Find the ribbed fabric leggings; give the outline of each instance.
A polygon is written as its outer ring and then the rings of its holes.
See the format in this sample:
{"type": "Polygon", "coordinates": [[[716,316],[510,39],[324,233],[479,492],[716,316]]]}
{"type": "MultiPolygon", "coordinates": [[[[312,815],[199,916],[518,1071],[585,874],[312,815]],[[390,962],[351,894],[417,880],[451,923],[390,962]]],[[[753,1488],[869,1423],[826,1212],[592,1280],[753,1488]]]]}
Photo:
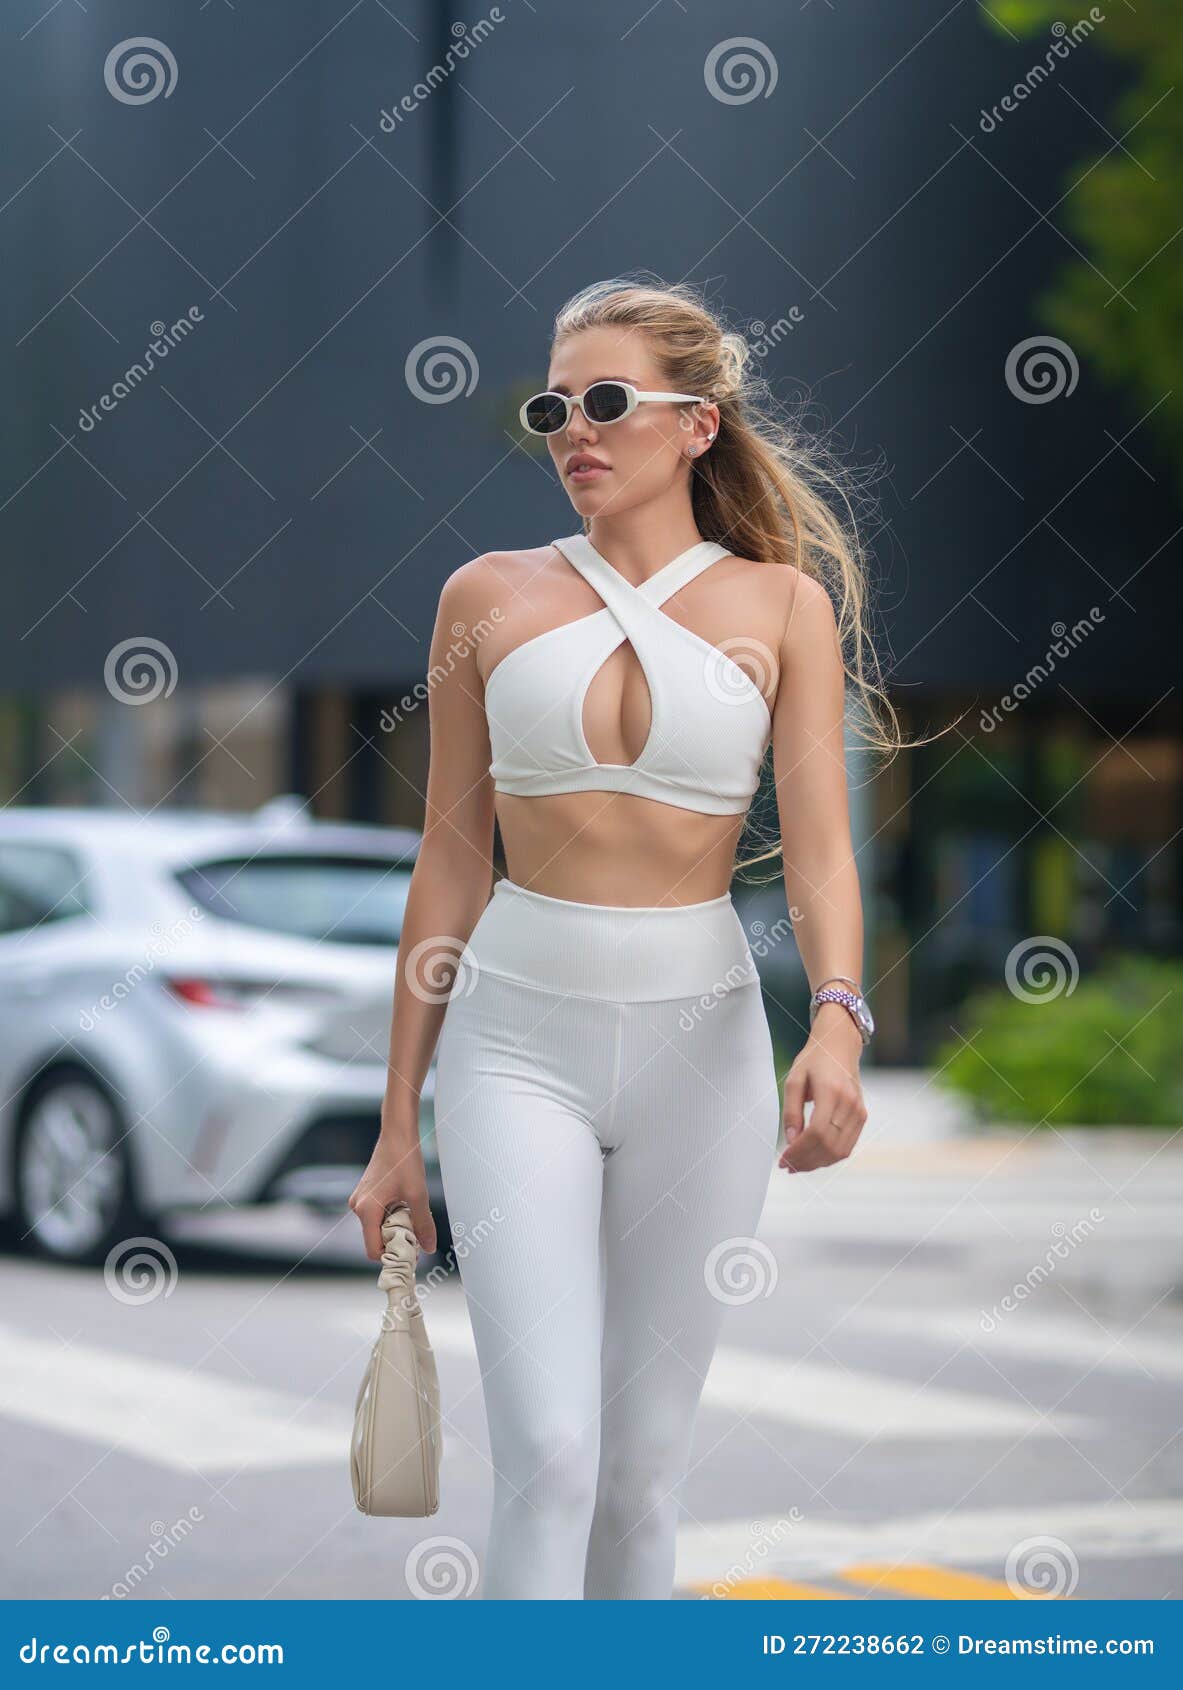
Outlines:
{"type": "Polygon", "coordinates": [[[435,1109],[440,1166],[482,1377],[494,1479],[493,1510],[479,1592],[486,1598],[667,1599],[672,1592],[678,1505],[700,1396],[740,1259],[759,1221],[780,1127],[780,1101],[758,976],[730,896],[678,908],[637,909],[554,900],[501,879],[464,950],[439,1044],[435,1109]]]}

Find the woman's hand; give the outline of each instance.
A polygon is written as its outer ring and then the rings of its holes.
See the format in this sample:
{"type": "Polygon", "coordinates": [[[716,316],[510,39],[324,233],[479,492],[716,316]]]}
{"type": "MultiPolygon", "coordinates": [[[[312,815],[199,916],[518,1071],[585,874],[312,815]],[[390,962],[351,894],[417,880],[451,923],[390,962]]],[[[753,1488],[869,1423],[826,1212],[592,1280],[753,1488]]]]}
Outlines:
{"type": "Polygon", "coordinates": [[[784,1098],[785,1147],[777,1165],[793,1172],[813,1171],[849,1157],[868,1118],[857,1068],[863,1040],[844,1007],[826,1004],[819,1009],[810,1038],[793,1063],[786,1080],[784,1098]],[[808,1126],[805,1122],[805,1103],[813,1104],[808,1126]]]}
{"type": "Polygon", "coordinates": [[[381,1132],[368,1165],[349,1200],[349,1206],[361,1223],[367,1258],[379,1261],[383,1253],[382,1222],[388,1209],[400,1203],[408,1204],[415,1234],[421,1250],[430,1254],[436,1250],[436,1231],[429,1204],[422,1151],[417,1129],[395,1133],[381,1132]]]}

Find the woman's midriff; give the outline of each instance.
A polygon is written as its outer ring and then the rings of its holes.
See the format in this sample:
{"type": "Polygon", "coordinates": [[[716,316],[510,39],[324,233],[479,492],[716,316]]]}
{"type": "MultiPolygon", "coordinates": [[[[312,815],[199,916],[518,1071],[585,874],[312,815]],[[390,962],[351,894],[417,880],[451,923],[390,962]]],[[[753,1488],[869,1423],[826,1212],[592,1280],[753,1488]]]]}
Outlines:
{"type": "Polygon", "coordinates": [[[550,897],[593,903],[647,907],[699,903],[722,895],[730,889],[736,847],[744,819],[742,815],[709,815],[622,793],[583,792],[521,798],[498,792],[495,803],[509,877],[514,883],[550,897]]]}

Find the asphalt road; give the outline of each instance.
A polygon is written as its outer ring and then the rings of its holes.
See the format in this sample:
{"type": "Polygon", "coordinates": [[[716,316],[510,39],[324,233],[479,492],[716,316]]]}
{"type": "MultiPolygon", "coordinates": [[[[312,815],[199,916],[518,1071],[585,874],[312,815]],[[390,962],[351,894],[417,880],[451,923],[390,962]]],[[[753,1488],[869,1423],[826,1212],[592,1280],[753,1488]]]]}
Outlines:
{"type": "MultiPolygon", "coordinates": [[[[1183,1307],[1180,1302],[1183,1142],[1145,1133],[952,1137],[919,1077],[870,1080],[873,1132],[845,1166],[809,1177],[774,1175],[749,1283],[740,1280],[700,1413],[679,1541],[679,1594],[746,1598],[1037,1595],[1176,1598],[1183,1594],[1183,1307]]],[[[335,1223],[288,1209],[193,1219],[167,1240],[176,1263],[140,1286],[5,1255],[0,1400],[6,1451],[2,1588],[5,1597],[392,1597],[477,1591],[491,1479],[479,1383],[461,1289],[455,1279],[426,1291],[424,1309],[440,1368],[445,1420],[443,1506],[429,1522],[366,1520],[352,1506],[346,1455],[353,1398],[382,1304],[348,1216],[335,1223]]]]}

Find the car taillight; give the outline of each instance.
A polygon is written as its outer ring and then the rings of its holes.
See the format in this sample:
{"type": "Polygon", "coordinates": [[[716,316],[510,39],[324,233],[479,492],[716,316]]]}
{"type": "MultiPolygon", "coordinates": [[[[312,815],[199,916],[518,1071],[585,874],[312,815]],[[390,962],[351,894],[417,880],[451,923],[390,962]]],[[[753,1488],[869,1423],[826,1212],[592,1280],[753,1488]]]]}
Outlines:
{"type": "Polygon", "coordinates": [[[186,1003],[194,1006],[227,1009],[240,1009],[248,1007],[251,1001],[257,1001],[260,988],[254,988],[249,992],[244,992],[239,984],[210,978],[188,977],[175,977],[167,980],[167,985],[174,995],[186,1003]]]}
{"type": "Polygon", "coordinates": [[[256,1006],[267,1005],[276,1008],[321,1008],[337,1002],[338,994],[327,988],[289,981],[246,980],[205,975],[201,976],[170,976],[166,981],[169,991],[187,1005],[228,1010],[246,1010],[256,1006]]]}

